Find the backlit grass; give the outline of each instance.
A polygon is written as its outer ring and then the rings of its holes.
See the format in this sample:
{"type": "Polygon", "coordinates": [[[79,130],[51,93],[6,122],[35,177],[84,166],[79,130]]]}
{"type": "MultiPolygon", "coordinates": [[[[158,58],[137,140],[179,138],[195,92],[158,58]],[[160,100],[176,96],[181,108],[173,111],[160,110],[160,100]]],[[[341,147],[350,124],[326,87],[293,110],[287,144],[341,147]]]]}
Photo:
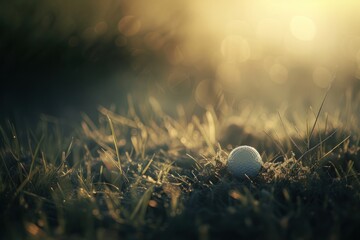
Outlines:
{"type": "MultiPolygon", "coordinates": [[[[302,115],[294,112],[291,117],[278,113],[267,112],[262,108],[218,114],[210,107],[202,116],[186,115],[185,110],[178,106],[178,115],[171,116],[165,113],[154,98],[142,107],[137,107],[130,102],[127,114],[121,115],[112,110],[100,107],[97,121],[84,115],[83,123],[70,134],[61,133],[61,127],[46,120],[40,123],[37,129],[20,131],[10,123],[1,127],[0,170],[0,194],[1,234],[4,239],[153,239],[225,239],[246,238],[285,239],[347,239],[360,235],[360,191],[359,122],[355,114],[345,118],[334,113],[323,113],[320,107],[302,115]],[[230,175],[226,168],[227,155],[233,147],[243,144],[257,147],[265,164],[256,178],[239,180],[230,175]]],[[[351,111],[359,110],[356,104],[351,111]]]]}

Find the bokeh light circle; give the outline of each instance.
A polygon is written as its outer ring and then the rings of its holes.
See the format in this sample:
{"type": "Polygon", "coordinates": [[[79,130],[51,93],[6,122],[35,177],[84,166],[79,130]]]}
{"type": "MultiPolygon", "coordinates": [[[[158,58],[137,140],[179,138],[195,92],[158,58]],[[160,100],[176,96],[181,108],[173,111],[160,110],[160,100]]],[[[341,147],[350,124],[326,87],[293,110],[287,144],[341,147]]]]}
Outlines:
{"type": "Polygon", "coordinates": [[[269,74],[272,81],[279,84],[283,84],[283,83],[287,82],[288,78],[288,71],[287,69],[284,65],[277,63],[275,64],[273,64],[269,70],[269,74]]]}
{"type": "Polygon", "coordinates": [[[222,93],[222,89],[220,84],[214,81],[211,81],[206,79],[199,82],[199,83],[196,88],[195,93],[195,99],[198,104],[202,107],[206,107],[210,105],[214,106],[218,104],[220,98],[222,93]]]}
{"type": "Polygon", "coordinates": [[[251,54],[251,50],[248,41],[244,38],[238,35],[232,35],[228,36],[222,41],[221,46],[221,52],[224,57],[227,61],[241,62],[245,62],[246,61],[250,58],[251,54]]]}
{"type": "Polygon", "coordinates": [[[119,21],[118,26],[119,31],[124,35],[128,37],[132,36],[138,33],[141,27],[141,22],[134,16],[125,16],[119,21]]]}
{"type": "Polygon", "coordinates": [[[316,34],[317,30],[315,23],[310,18],[303,16],[294,16],[291,21],[290,24],[290,28],[291,32],[295,38],[296,38],[303,41],[309,41],[313,40],[316,34]]]}

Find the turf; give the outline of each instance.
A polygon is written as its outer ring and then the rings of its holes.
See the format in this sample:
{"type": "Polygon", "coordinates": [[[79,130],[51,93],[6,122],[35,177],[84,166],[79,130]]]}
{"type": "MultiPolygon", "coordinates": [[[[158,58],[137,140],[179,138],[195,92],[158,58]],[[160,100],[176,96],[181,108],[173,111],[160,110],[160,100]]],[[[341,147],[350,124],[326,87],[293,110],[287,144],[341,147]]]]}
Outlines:
{"type": "MultiPolygon", "coordinates": [[[[294,114],[290,117],[262,110],[252,111],[245,109],[239,113],[218,114],[214,109],[210,108],[202,114],[187,116],[182,108],[178,107],[178,113],[171,115],[164,113],[159,103],[152,99],[143,107],[130,104],[127,113],[122,115],[105,108],[99,108],[99,119],[93,120],[84,115],[83,121],[70,133],[63,133],[60,125],[44,120],[36,129],[21,131],[10,123],[1,126],[0,167],[0,230],[2,239],[225,239],[351,239],[360,235],[360,172],[359,122],[355,114],[346,119],[330,114],[323,113],[321,107],[304,118],[294,114]],[[227,156],[231,149],[242,144],[251,145],[257,148],[262,156],[264,164],[258,176],[253,178],[235,179],[226,169],[227,156]]],[[[356,105],[350,112],[358,110],[356,105]]]]}

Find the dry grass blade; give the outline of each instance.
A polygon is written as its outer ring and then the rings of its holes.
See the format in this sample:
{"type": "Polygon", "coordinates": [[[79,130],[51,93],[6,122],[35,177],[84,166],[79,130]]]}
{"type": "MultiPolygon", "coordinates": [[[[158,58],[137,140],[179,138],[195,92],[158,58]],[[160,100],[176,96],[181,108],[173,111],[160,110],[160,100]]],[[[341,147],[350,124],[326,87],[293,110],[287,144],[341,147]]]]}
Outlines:
{"type": "Polygon", "coordinates": [[[282,124],[283,128],[285,132],[285,133],[292,143],[297,149],[299,152],[303,152],[302,151],[300,148],[289,134],[286,128],[285,123],[284,123],[282,118],[279,112],[278,111],[278,115],[282,124]]]}
{"type": "Polygon", "coordinates": [[[334,135],[337,131],[338,130],[334,130],[330,135],[321,141],[313,147],[302,154],[298,159],[299,160],[300,160],[309,153],[315,149],[320,146],[334,135]]]}
{"type": "Polygon", "coordinates": [[[6,172],[6,173],[8,176],[12,185],[14,186],[12,187],[16,187],[16,185],[14,181],[7,165],[4,159],[5,158],[1,156],[1,159],[3,163],[4,168],[6,172]]]}
{"type": "Polygon", "coordinates": [[[325,158],[330,154],[342,144],[346,141],[352,136],[350,135],[348,136],[344,139],[338,144],[325,154],[318,160],[321,160],[325,158]]]}
{"type": "Polygon", "coordinates": [[[73,144],[74,138],[72,138],[70,143],[68,147],[65,155],[65,159],[67,159],[69,156],[71,152],[73,144]]]}
{"type": "Polygon", "coordinates": [[[266,131],[263,132],[267,135],[265,136],[267,136],[271,139],[282,154],[284,156],[286,155],[284,150],[283,149],[283,148],[279,142],[275,139],[266,131]]]}
{"type": "Polygon", "coordinates": [[[206,132],[204,128],[200,122],[199,118],[198,118],[194,116],[193,119],[193,121],[199,130],[205,141],[207,145],[208,146],[211,153],[213,156],[216,153],[210,138],[206,132]]]}
{"type": "Polygon", "coordinates": [[[309,151],[310,147],[310,141],[314,132],[315,128],[319,118],[321,112],[324,105],[326,99],[329,93],[331,86],[329,86],[323,98],[322,102],[318,111],[313,125],[309,135],[308,136],[308,144],[307,146],[309,151]]]}
{"type": "Polygon", "coordinates": [[[31,164],[29,172],[29,174],[30,176],[33,169],[34,163],[40,149],[40,147],[44,139],[44,135],[42,135],[42,136],[36,147],[35,151],[32,157],[31,164]]]}
{"type": "Polygon", "coordinates": [[[39,170],[40,169],[35,169],[35,170],[31,172],[32,173],[28,175],[26,179],[22,182],[18,188],[17,188],[13,197],[14,200],[18,195],[29,182],[31,182],[32,178],[39,170]]]}
{"type": "Polygon", "coordinates": [[[154,153],[151,159],[150,159],[148,163],[142,171],[142,175],[144,175],[149,168],[153,161],[155,156],[155,155],[154,153]]]}
{"type": "Polygon", "coordinates": [[[238,111],[245,111],[238,116],[231,112],[220,116],[211,109],[186,117],[185,110],[179,109],[179,119],[161,109],[160,103],[153,98],[149,109],[146,104],[132,106],[125,115],[121,116],[103,108],[96,124],[85,116],[74,138],[54,135],[52,131],[56,130],[45,126],[39,131],[29,132],[26,137],[23,132],[18,130],[19,138],[13,138],[13,129],[0,130],[0,141],[5,138],[0,148],[0,204],[0,211],[4,216],[0,221],[1,233],[5,235],[4,239],[40,238],[45,239],[62,238],[136,239],[140,238],[157,239],[166,239],[174,236],[180,239],[201,238],[200,230],[205,229],[207,238],[218,238],[224,232],[232,234],[234,239],[282,238],[287,235],[296,238],[339,238],[352,239],[345,233],[357,231],[360,221],[359,214],[359,148],[358,123],[349,122],[353,131],[344,128],[344,119],[332,114],[323,118],[323,113],[328,106],[322,103],[319,111],[307,118],[307,127],[301,115],[284,114],[281,110],[269,113],[251,106],[238,111]],[[235,144],[249,144],[261,150],[263,162],[259,175],[237,179],[227,168],[228,153],[235,144]],[[222,126],[231,133],[235,140],[221,141],[222,126]],[[22,231],[24,235],[12,237],[6,233],[22,231]],[[27,228],[32,232],[41,231],[41,236],[27,233],[27,228]],[[24,137],[31,138],[26,146],[24,137]],[[236,120],[233,128],[231,116],[236,120]],[[263,134],[262,129],[271,129],[263,134]],[[313,213],[309,219],[309,212],[313,213]]]}
{"type": "Polygon", "coordinates": [[[98,109],[101,114],[103,114],[103,115],[111,118],[113,122],[118,123],[122,125],[134,128],[137,128],[138,126],[136,122],[136,121],[130,119],[126,117],[116,114],[110,110],[104,107],[100,106],[98,109]]]}
{"type": "Polygon", "coordinates": [[[122,171],[120,156],[118,148],[116,135],[115,131],[111,118],[107,115],[108,120],[110,125],[111,131],[112,133],[114,146],[117,158],[119,170],[121,172],[119,173],[123,175],[123,169],[122,171]]]}
{"type": "Polygon", "coordinates": [[[131,220],[134,221],[136,216],[137,218],[138,216],[138,221],[143,221],[148,204],[151,197],[152,191],[153,193],[154,186],[150,186],[145,192],[138,202],[130,217],[131,220]]]}

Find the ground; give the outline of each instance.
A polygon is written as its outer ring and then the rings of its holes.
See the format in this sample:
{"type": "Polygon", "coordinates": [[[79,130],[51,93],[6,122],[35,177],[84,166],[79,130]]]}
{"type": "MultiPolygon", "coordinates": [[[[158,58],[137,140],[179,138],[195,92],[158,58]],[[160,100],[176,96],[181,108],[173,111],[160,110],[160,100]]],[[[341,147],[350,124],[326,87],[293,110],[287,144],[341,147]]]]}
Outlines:
{"type": "Polygon", "coordinates": [[[154,98],[142,108],[130,103],[126,114],[119,114],[112,110],[99,107],[99,119],[91,119],[85,115],[82,122],[70,132],[63,133],[61,126],[51,119],[45,118],[33,129],[18,129],[10,122],[1,126],[0,164],[0,230],[4,239],[220,239],[239,239],[243,238],[262,239],[348,239],[359,237],[360,215],[360,170],[359,123],[355,113],[348,120],[324,113],[321,105],[317,111],[295,120],[276,112],[250,111],[220,115],[210,107],[201,114],[187,115],[179,105],[177,114],[168,115],[154,98]],[[228,172],[226,165],[228,153],[237,145],[251,145],[259,150],[264,163],[258,177],[237,179],[228,172]]]}

